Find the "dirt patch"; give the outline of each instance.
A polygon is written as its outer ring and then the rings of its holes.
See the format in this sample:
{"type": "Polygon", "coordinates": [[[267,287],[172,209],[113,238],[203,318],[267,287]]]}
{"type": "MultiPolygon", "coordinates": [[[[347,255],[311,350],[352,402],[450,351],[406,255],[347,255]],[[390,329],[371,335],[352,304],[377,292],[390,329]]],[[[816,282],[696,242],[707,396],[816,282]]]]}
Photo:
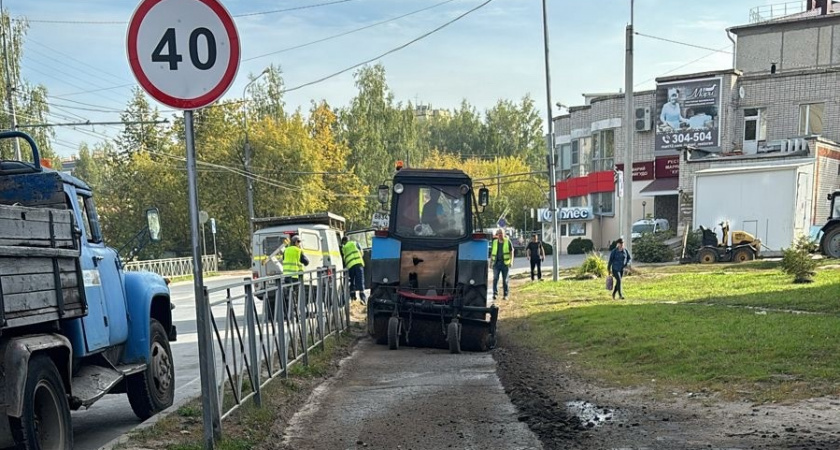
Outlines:
{"type": "MultiPolygon", "coordinates": [[[[305,403],[315,388],[338,371],[340,361],[350,355],[355,345],[364,334],[364,330],[360,322],[355,322],[348,332],[327,341],[327,351],[316,351],[310,354],[310,366],[304,366],[302,362],[291,367],[288,378],[275,379],[262,390],[262,407],[258,408],[249,400],[222,423],[223,437],[217,447],[221,449],[260,448],[275,448],[275,442],[282,439],[284,429],[291,418],[305,403]]],[[[160,420],[153,426],[131,433],[129,441],[116,447],[122,449],[172,449],[185,450],[202,448],[202,412],[200,400],[194,400],[181,407],[174,413],[160,420]]]]}
{"type": "Polygon", "coordinates": [[[547,449],[599,450],[604,449],[658,449],[667,450],[716,448],[721,449],[762,449],[833,450],[840,449],[840,396],[818,398],[790,404],[758,404],[724,401],[713,392],[673,392],[667,399],[655,389],[655,380],[648,386],[621,388],[608,387],[580,376],[570,362],[540,354],[522,343],[505,339],[506,323],[500,323],[500,340],[494,356],[498,363],[498,374],[510,398],[520,411],[520,417],[539,437],[547,449]]]}

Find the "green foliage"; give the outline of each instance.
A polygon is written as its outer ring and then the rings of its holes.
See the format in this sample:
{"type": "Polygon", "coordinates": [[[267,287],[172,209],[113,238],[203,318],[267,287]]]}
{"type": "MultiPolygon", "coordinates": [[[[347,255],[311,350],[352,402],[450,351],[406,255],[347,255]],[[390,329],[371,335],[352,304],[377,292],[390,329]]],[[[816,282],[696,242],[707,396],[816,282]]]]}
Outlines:
{"type": "Polygon", "coordinates": [[[591,252],[580,266],[578,267],[577,272],[578,277],[584,277],[588,275],[593,275],[600,278],[607,275],[607,261],[602,258],[601,255],[594,252],[591,252]]]}
{"type": "Polygon", "coordinates": [[[685,257],[694,260],[696,257],[702,244],[702,231],[698,229],[689,232],[686,239],[685,252],[685,257]]]}
{"type": "Polygon", "coordinates": [[[811,254],[817,250],[817,244],[811,241],[808,236],[800,235],[791,247],[783,250],[782,271],[794,277],[794,283],[811,283],[815,274],[815,270],[818,264],[816,260],[812,258],[811,254]]]}
{"type": "Polygon", "coordinates": [[[578,237],[572,240],[567,247],[567,253],[571,255],[576,254],[583,254],[594,251],[594,243],[590,239],[586,239],[578,237]]]}
{"type": "Polygon", "coordinates": [[[644,234],[633,242],[633,255],[634,259],[640,262],[653,263],[673,261],[674,257],[674,251],[668,246],[657,236],[653,234],[644,234]]]}

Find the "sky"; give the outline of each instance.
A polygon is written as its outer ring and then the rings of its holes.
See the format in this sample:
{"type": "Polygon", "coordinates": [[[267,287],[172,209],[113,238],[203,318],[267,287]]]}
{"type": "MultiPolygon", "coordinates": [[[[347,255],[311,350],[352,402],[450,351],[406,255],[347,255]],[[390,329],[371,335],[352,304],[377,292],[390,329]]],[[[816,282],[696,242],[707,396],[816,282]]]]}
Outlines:
{"type": "MultiPolygon", "coordinates": [[[[280,65],[287,87],[302,85],[380,55],[434,29],[486,1],[479,0],[221,0],[235,18],[243,56],[236,79],[223,98],[241,98],[250,75],[257,75],[270,64],[280,65]],[[423,8],[429,9],[399,19],[295,50],[261,56],[401,16],[423,8]],[[312,7],[274,13],[270,11],[304,6],[312,7]]],[[[530,94],[546,118],[546,99],[541,0],[492,0],[485,6],[424,39],[378,60],[385,66],[388,84],[398,101],[427,104],[435,108],[455,108],[465,99],[483,112],[501,99],[518,100],[530,94]]],[[[51,97],[51,123],[89,121],[117,121],[137,84],[128,63],[125,47],[127,23],[139,2],[123,0],[3,0],[3,5],[13,17],[25,16],[29,21],[22,64],[24,79],[46,86],[51,97]]],[[[634,24],[636,32],[702,47],[698,48],[643,36],[635,36],[635,90],[653,89],[657,76],[731,68],[731,44],[724,29],[748,22],[750,8],[774,2],[770,0],[706,0],[698,3],[681,0],[635,0],[634,24]]],[[[583,93],[620,91],[624,85],[625,27],[630,19],[630,0],[547,0],[553,114],[557,115],[556,101],[569,106],[583,104],[583,93]]],[[[356,94],[352,71],[284,95],[287,107],[307,110],[313,100],[327,100],[332,107],[346,106],[356,94]]],[[[92,144],[119,133],[120,125],[100,125],[92,127],[57,127],[55,148],[62,157],[76,153],[81,142],[92,144]]]]}

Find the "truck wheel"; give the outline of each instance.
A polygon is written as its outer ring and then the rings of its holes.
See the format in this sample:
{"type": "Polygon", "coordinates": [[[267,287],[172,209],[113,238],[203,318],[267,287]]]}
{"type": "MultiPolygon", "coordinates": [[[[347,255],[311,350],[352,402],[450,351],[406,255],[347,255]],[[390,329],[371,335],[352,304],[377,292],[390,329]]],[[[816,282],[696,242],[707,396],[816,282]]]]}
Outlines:
{"type": "Polygon", "coordinates": [[[745,248],[741,248],[736,250],[733,256],[733,262],[739,263],[751,261],[755,259],[755,256],[752,250],[745,248]]]}
{"type": "Polygon", "coordinates": [[[699,262],[702,264],[711,264],[716,263],[718,259],[715,250],[706,248],[699,251],[699,262]]]}
{"type": "Polygon", "coordinates": [[[840,226],[835,226],[827,232],[823,238],[822,243],[822,253],[827,256],[833,258],[840,258],[840,226]]]}
{"type": "Polygon", "coordinates": [[[449,341],[449,353],[461,353],[461,325],[457,319],[453,319],[446,328],[446,340],[449,341]]]}
{"type": "Polygon", "coordinates": [[[174,366],[170,347],[166,332],[161,324],[153,318],[150,325],[150,359],[145,370],[140,373],[129,376],[126,380],[126,387],[127,395],[133,411],[138,418],[144,420],[172,405],[174,400],[174,366]]]}
{"type": "Polygon", "coordinates": [[[73,448],[73,433],[69,406],[64,385],[53,361],[46,355],[33,355],[29,362],[24,394],[23,413],[20,418],[8,417],[13,436],[18,448],[29,450],[69,450],[73,448]]]}
{"type": "Polygon", "coordinates": [[[388,322],[388,330],[387,337],[389,349],[393,350],[397,350],[399,347],[399,318],[395,317],[391,317],[388,322]]]}

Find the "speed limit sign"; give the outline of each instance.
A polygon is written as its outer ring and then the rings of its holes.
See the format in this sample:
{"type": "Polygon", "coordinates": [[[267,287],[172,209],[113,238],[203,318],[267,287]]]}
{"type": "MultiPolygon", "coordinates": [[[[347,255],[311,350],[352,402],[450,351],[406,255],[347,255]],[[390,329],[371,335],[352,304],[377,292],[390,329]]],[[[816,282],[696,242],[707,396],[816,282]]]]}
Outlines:
{"type": "Polygon", "coordinates": [[[212,103],[221,97],[231,85],[236,75],[240,60],[240,45],[236,27],[230,14],[218,0],[143,0],[137,8],[129,23],[127,39],[127,50],[130,66],[141,87],[155,99],[170,107],[187,110],[197,109],[212,103]]]}

